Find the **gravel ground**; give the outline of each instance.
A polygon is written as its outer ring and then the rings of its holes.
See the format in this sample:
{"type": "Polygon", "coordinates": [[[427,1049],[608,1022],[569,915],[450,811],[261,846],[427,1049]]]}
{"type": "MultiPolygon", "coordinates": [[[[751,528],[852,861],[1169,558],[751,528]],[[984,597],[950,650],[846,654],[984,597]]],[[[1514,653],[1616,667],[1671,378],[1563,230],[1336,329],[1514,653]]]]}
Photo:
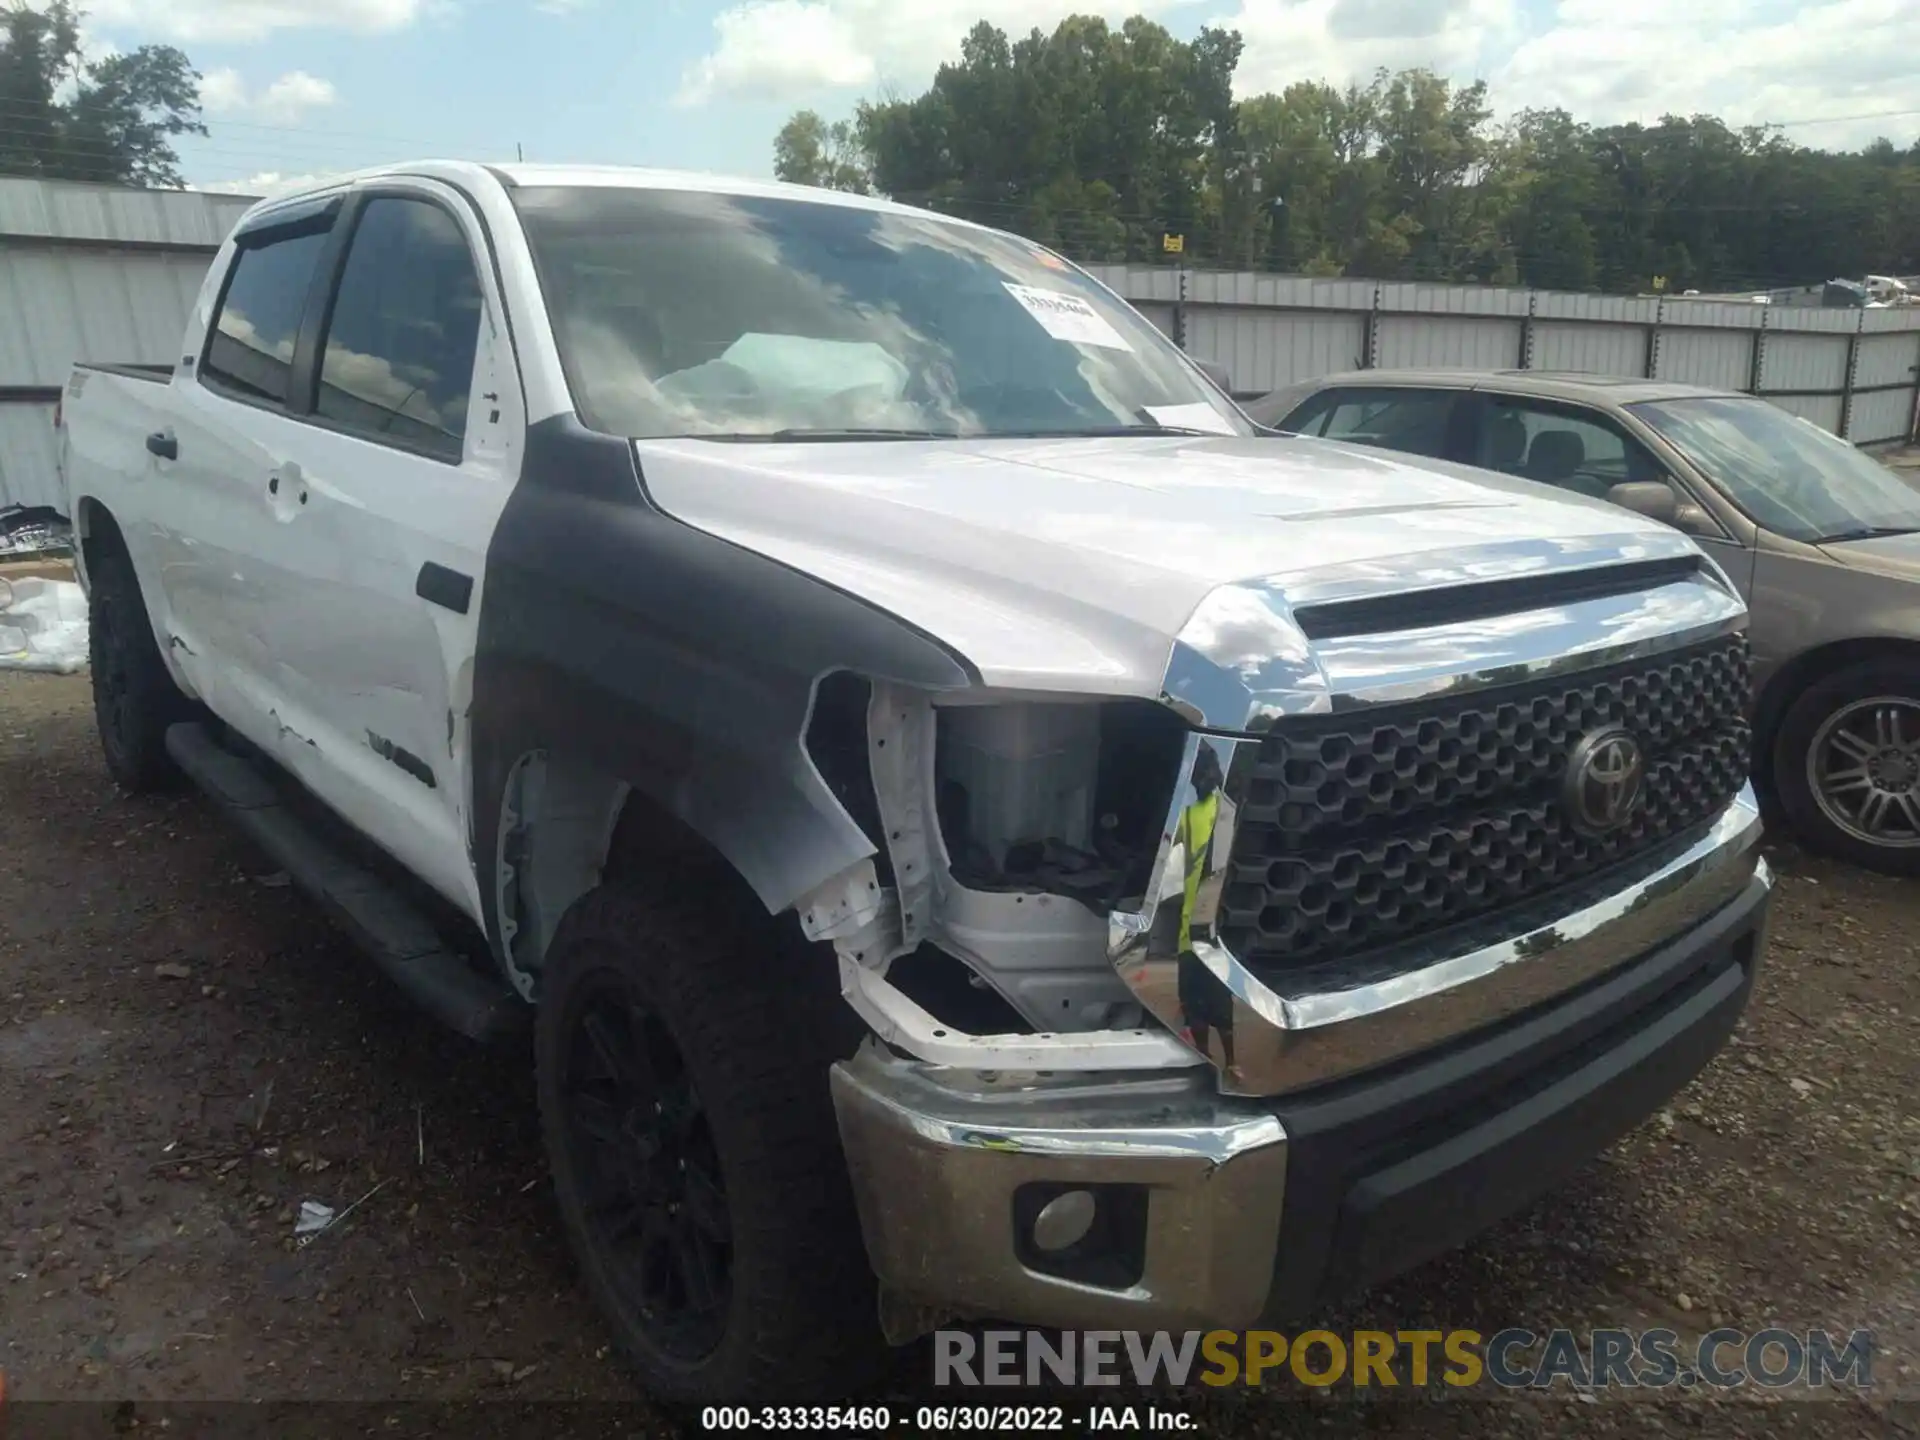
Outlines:
{"type": "MultiPolygon", "coordinates": [[[[218,1434],[270,1414],[268,1433],[671,1433],[608,1353],[606,1332],[575,1286],[544,1183],[525,1055],[475,1050],[421,1019],[195,797],[134,801],[115,792],[97,756],[85,677],[0,676],[0,1332],[7,1400],[361,1402],[366,1408],[224,1411],[218,1434]],[[366,1196],[350,1220],[301,1250],[291,1240],[296,1209],[307,1198],[342,1207],[366,1196]],[[619,1409],[532,1407],[553,1400],[604,1402],[619,1409]],[[461,1411],[406,1401],[492,1403],[461,1411]]],[[[1565,1190],[1471,1246],[1325,1318],[1327,1329],[1666,1326],[1690,1336],[1718,1325],[1876,1331],[1874,1391],[1792,1402],[1575,1396],[1469,1404],[1449,1393],[1357,1399],[1352,1391],[1206,1394],[1162,1400],[1218,1435],[1919,1434],[1920,1283],[1913,1257],[1920,1220],[1920,889],[1774,848],[1781,879],[1771,949],[1757,998],[1732,1045],[1696,1083],[1565,1190]]],[[[131,1423],[123,1409],[48,1409],[34,1433],[83,1433],[87,1419],[131,1423]]],[[[928,1371],[925,1351],[904,1351],[892,1391],[905,1396],[928,1371]]]]}

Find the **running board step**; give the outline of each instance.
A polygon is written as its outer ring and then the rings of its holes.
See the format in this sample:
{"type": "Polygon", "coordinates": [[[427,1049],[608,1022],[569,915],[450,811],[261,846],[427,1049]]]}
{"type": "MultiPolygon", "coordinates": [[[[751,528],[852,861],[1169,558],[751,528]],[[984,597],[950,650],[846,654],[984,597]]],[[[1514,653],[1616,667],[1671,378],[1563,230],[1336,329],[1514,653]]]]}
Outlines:
{"type": "Polygon", "coordinates": [[[524,1029],[528,1009],[502,982],[490,980],[449,947],[421,910],[369,869],[342,853],[291,807],[261,767],[221,747],[202,724],[188,722],[169,727],[166,748],[184,773],[258,846],[285,870],[298,888],[320,905],[410,998],[451,1029],[478,1041],[492,1041],[524,1029]]]}

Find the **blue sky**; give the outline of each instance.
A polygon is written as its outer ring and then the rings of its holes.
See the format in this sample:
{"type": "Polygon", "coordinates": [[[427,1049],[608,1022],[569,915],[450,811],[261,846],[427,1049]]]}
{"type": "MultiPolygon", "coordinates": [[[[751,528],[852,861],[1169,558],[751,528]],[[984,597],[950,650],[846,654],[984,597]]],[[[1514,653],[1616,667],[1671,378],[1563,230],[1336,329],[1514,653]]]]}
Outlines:
{"type": "Polygon", "coordinates": [[[799,105],[841,115],[865,94],[918,91],[976,18],[1019,32],[1073,12],[1146,13],[1183,36],[1208,23],[1237,27],[1247,40],[1239,84],[1250,94],[1303,78],[1362,79],[1377,66],[1426,65],[1458,78],[1487,78],[1502,109],[1557,103],[1593,120],[1653,119],[1666,110],[1715,112],[1741,123],[1786,121],[1805,144],[1856,144],[1881,132],[1907,142],[1920,132],[1912,45],[1920,34],[1919,0],[1318,0],[627,0],[90,0],[88,32],[95,45],[126,47],[157,40],[181,45],[202,73],[211,137],[181,146],[191,183],[257,191],[297,178],[423,155],[508,159],[522,145],[529,159],[657,165],[767,174],[775,129],[799,105]]]}

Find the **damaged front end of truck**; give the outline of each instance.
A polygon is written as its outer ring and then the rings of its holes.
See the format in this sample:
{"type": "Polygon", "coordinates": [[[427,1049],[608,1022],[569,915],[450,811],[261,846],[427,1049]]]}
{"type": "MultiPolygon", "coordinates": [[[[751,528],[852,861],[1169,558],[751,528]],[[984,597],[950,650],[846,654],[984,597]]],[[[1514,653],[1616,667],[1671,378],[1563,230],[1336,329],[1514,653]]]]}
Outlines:
{"type": "Polygon", "coordinates": [[[897,1339],[948,1313],[1141,1328],[1248,1323],[1264,1313],[1297,1311],[1425,1257],[1535,1194],[1705,1063],[1740,1010],[1759,954],[1768,881],[1746,769],[1746,653],[1741,604],[1713,568],[1682,552],[1542,573],[1537,554],[1513,548],[1460,557],[1416,598],[1369,566],[1217,588],[1181,632],[1154,702],[969,690],[932,694],[843,674],[822,681],[807,735],[809,756],[876,851],[809,894],[798,908],[807,935],[835,947],[845,995],[872,1037],[834,1076],[835,1098],[867,1239],[897,1339]],[[1584,1074],[1582,1044],[1607,1033],[1633,1054],[1584,1074]],[[1679,1004],[1691,1023],[1654,1045],[1629,1033],[1679,1004]]]}

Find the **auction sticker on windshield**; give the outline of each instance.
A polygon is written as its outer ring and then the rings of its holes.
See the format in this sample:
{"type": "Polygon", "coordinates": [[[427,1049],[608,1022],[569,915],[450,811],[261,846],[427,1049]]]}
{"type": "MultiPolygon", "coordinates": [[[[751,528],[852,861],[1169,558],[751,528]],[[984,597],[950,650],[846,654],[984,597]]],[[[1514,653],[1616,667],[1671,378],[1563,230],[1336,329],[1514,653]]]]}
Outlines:
{"type": "Polygon", "coordinates": [[[1002,281],[1004,287],[1041,325],[1054,338],[1072,343],[1131,351],[1131,345],[1112,325],[1085,301],[1072,295],[1002,281]]]}

